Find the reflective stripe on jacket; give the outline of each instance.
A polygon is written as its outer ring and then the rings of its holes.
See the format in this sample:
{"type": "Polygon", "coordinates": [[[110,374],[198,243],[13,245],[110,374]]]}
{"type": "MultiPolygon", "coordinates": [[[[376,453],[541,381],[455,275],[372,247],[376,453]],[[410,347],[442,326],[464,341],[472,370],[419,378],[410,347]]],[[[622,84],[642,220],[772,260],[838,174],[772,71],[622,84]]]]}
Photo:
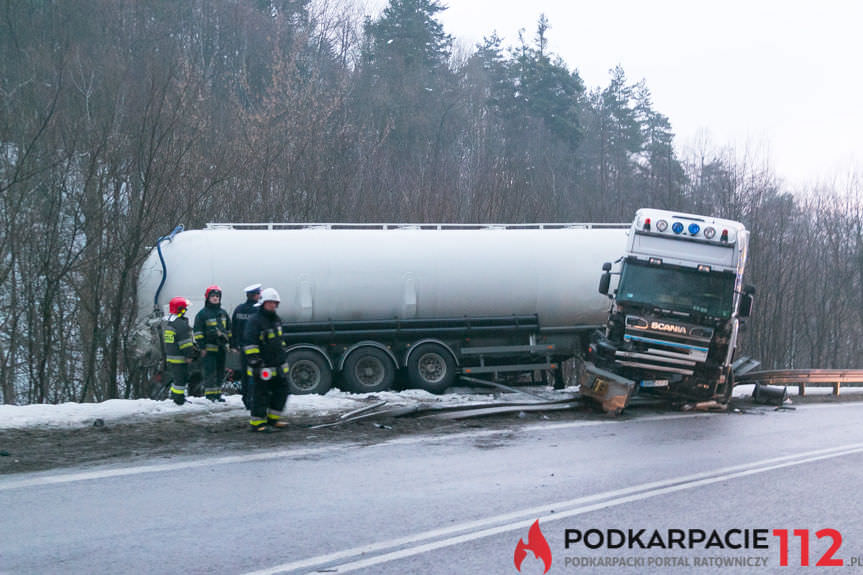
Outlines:
{"type": "Polygon", "coordinates": [[[263,365],[278,366],[286,362],[286,346],[282,337],[281,319],[275,312],[268,312],[261,307],[257,314],[253,315],[248,321],[243,339],[246,343],[244,350],[246,357],[259,356],[262,361],[263,365]]]}
{"type": "Polygon", "coordinates": [[[163,337],[165,345],[165,353],[167,362],[177,364],[186,363],[187,358],[192,358],[195,354],[195,344],[188,320],[185,316],[173,316],[166,325],[163,332],[163,337]]]}
{"type": "Polygon", "coordinates": [[[206,306],[196,314],[194,324],[194,340],[199,346],[203,347],[208,351],[216,351],[227,347],[231,337],[231,323],[227,313],[220,307],[206,306]]]}

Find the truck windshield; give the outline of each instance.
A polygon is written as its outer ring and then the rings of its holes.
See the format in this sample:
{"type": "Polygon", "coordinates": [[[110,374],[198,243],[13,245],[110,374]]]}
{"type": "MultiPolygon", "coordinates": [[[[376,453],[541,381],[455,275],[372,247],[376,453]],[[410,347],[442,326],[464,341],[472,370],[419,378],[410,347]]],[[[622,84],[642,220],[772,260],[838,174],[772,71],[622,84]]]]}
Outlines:
{"type": "Polygon", "coordinates": [[[638,303],[660,308],[689,313],[700,313],[719,318],[730,318],[732,311],[735,275],[725,272],[704,272],[683,268],[657,266],[630,260],[624,263],[617,292],[617,300],[622,303],[627,302],[638,303]]]}

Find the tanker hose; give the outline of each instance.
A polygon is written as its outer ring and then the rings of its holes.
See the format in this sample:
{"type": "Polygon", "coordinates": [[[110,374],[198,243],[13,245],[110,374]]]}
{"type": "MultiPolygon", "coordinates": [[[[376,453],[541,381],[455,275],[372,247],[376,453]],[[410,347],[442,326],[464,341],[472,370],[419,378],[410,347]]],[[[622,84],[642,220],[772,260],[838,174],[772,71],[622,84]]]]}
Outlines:
{"type": "Polygon", "coordinates": [[[185,226],[179,225],[167,236],[160,237],[157,241],[156,246],[162,269],[162,278],[154,296],[154,312],[158,312],[158,299],[161,291],[166,281],[167,275],[167,269],[161,249],[161,242],[165,240],[172,241],[175,235],[183,231],[185,226]]]}

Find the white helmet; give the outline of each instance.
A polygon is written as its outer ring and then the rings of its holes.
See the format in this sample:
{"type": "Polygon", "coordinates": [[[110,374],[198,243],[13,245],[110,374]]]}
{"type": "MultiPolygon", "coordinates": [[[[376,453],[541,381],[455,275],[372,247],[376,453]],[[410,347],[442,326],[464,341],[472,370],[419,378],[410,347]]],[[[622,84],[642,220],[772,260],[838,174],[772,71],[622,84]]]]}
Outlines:
{"type": "Polygon", "coordinates": [[[280,297],[277,291],[273,288],[265,288],[261,293],[260,303],[270,301],[281,302],[280,297]]]}

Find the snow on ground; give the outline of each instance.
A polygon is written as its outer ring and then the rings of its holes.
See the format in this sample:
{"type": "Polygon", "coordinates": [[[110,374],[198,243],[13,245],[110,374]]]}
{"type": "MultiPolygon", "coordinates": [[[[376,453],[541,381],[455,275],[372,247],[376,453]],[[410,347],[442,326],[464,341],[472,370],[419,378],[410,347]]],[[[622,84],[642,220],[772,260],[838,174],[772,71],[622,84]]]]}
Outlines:
{"type": "MultiPolygon", "coordinates": [[[[114,399],[99,403],[86,403],[38,404],[18,406],[12,405],[0,405],[0,429],[39,427],[73,428],[90,426],[100,419],[105,422],[123,423],[190,413],[197,413],[204,417],[222,416],[229,417],[246,414],[239,395],[227,395],[225,403],[213,403],[201,397],[191,397],[184,406],[177,406],[170,400],[157,401],[148,399],[128,400],[114,399]]],[[[325,416],[343,413],[385,400],[388,406],[434,405],[449,406],[484,403],[501,400],[500,396],[491,394],[469,394],[453,393],[442,395],[435,395],[419,390],[408,390],[400,392],[383,392],[371,394],[355,394],[333,390],[324,395],[291,395],[286,408],[286,414],[318,415],[325,416]]],[[[734,389],[734,397],[751,397],[754,385],[741,385],[734,389]]],[[[832,393],[832,387],[807,387],[806,395],[823,395],[832,393]]],[[[842,395],[863,393],[863,387],[842,387],[842,395]]],[[[788,386],[788,393],[792,404],[797,393],[796,386],[788,386]]],[[[569,388],[562,393],[573,393],[577,388],[569,388]]],[[[520,396],[517,400],[531,400],[527,397],[520,396]]]]}
{"type": "MultiPolygon", "coordinates": [[[[0,430],[35,426],[43,427],[70,428],[92,426],[97,419],[107,422],[121,423],[157,417],[168,417],[180,414],[198,413],[202,416],[233,416],[246,413],[239,395],[226,395],[226,403],[214,403],[202,397],[190,397],[185,405],[177,406],[171,399],[159,401],[147,399],[129,400],[115,399],[97,403],[81,403],[69,402],[60,404],[0,405],[0,430]]],[[[293,413],[323,416],[342,413],[386,400],[388,406],[431,405],[460,405],[493,401],[494,395],[460,394],[435,395],[419,390],[408,390],[400,392],[384,392],[369,394],[355,394],[333,390],[324,395],[291,395],[285,410],[287,416],[293,413]]]]}
{"type": "MultiPolygon", "coordinates": [[[[811,385],[807,385],[805,390],[806,396],[817,396],[832,395],[833,391],[832,385],[824,387],[816,387],[811,385]]],[[[733,392],[734,397],[751,397],[755,387],[754,383],[743,385],[735,386],[733,392]]],[[[863,393],[863,387],[840,386],[840,395],[854,395],[858,396],[863,393]]],[[[793,402],[798,393],[798,389],[797,385],[787,385],[788,398],[793,402]]],[[[772,390],[783,386],[771,386],[772,390]]]]}

